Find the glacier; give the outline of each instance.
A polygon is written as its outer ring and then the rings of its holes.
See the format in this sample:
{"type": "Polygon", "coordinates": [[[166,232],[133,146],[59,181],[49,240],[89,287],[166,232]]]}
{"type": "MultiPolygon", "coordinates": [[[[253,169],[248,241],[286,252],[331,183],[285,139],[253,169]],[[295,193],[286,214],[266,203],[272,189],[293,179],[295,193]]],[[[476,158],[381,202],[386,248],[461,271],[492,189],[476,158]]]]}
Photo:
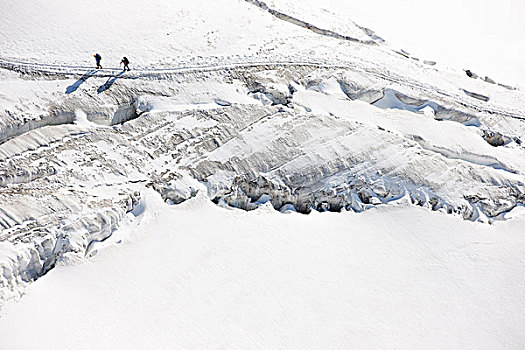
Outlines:
{"type": "MultiPolygon", "coordinates": [[[[404,238],[414,224],[420,233],[425,221],[447,225],[459,236],[452,238],[445,228],[428,228],[433,235],[443,235],[446,267],[456,258],[467,271],[479,257],[481,269],[494,269],[500,262],[513,273],[508,287],[516,308],[507,322],[513,338],[520,328],[513,326],[525,304],[515,293],[524,285],[513,281],[525,268],[518,255],[522,252],[525,197],[525,101],[522,89],[502,83],[469,77],[464,71],[415,57],[349,18],[292,1],[207,1],[189,5],[186,1],[159,2],[149,7],[131,0],[126,11],[142,13],[136,24],[134,16],[112,22],[118,4],[49,1],[45,6],[34,0],[23,0],[16,4],[5,3],[10,19],[0,22],[3,43],[0,64],[0,307],[8,305],[3,327],[16,315],[16,307],[37,310],[30,292],[71,268],[105,259],[122,242],[141,245],[140,230],[168,231],[180,224],[163,217],[188,215],[185,233],[194,221],[233,216],[260,229],[262,237],[267,231],[257,217],[267,217],[272,231],[289,237],[293,224],[311,238],[310,215],[325,224],[326,232],[343,232],[344,220],[356,220],[356,230],[366,236],[384,232],[392,220],[404,238]],[[491,245],[490,234],[505,247],[495,253],[473,249],[464,256],[445,253],[463,246],[491,245]],[[104,69],[94,70],[88,61],[95,46],[102,52],[104,69]],[[130,57],[132,70],[124,73],[115,65],[123,53],[130,57]],[[88,12],[95,11],[99,16],[93,24],[88,12]],[[288,229],[281,232],[272,219],[288,229]],[[510,250],[509,261],[502,258],[510,250]],[[377,220],[377,228],[368,220],[377,220]]],[[[483,278],[475,272],[465,284],[470,289],[480,278],[489,283],[496,273],[483,278]]],[[[291,345],[239,341],[236,346],[258,347],[291,345]]],[[[433,264],[426,254],[414,263],[433,264]]],[[[359,243],[339,237],[332,244],[359,243]]],[[[223,225],[217,224],[226,239],[233,239],[223,225]]],[[[409,245],[399,251],[409,255],[416,249],[409,245]]],[[[489,337],[491,344],[501,344],[503,337],[489,337]]],[[[0,331],[0,344],[10,337],[0,331]]],[[[441,276],[446,286],[458,287],[441,276]]],[[[522,340],[511,338],[516,348],[522,340]]],[[[479,293],[476,300],[484,300],[485,294],[479,293]]],[[[427,244],[412,237],[414,244],[427,244]]],[[[473,301],[470,312],[478,312],[473,301]]],[[[265,244],[256,234],[254,241],[265,244]]]]}

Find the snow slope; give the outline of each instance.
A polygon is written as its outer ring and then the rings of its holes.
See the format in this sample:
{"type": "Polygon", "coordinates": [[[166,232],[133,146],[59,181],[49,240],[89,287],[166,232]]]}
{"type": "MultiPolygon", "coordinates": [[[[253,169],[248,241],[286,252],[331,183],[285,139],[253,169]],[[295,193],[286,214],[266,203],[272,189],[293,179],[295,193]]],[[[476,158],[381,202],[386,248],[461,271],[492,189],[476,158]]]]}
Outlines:
{"type": "MultiPolygon", "coordinates": [[[[523,207],[525,203],[525,99],[521,90],[500,83],[471,78],[460,69],[450,69],[412,56],[350,20],[351,14],[331,14],[335,9],[308,2],[298,4],[288,1],[158,1],[149,5],[133,0],[123,5],[115,1],[73,2],[24,0],[16,3],[2,2],[0,29],[0,212],[0,306],[7,302],[1,321],[15,326],[33,316],[40,306],[56,321],[84,332],[100,316],[92,304],[61,315],[54,302],[69,299],[58,291],[66,284],[53,278],[92,280],[98,272],[89,270],[94,257],[101,267],[132,265],[139,275],[99,274],[108,284],[105,293],[130,291],[122,300],[128,311],[143,298],[151,305],[179,304],[196,294],[184,317],[209,309],[211,296],[180,287],[181,300],[163,299],[165,290],[146,290],[149,271],[159,271],[151,285],[164,283],[175,272],[185,275],[201,260],[200,249],[210,250],[215,227],[218,240],[237,240],[230,229],[238,225],[250,233],[250,239],[233,246],[249,255],[223,256],[209,265],[198,287],[215,289],[216,266],[237,264],[261,253],[250,244],[285,250],[278,263],[305,267],[309,256],[330,260],[329,267],[342,263],[331,311],[335,328],[342,330],[329,338],[330,329],[318,324],[318,342],[340,347],[344,344],[364,347],[388,343],[401,344],[401,336],[415,331],[396,320],[418,318],[418,311],[433,312],[413,337],[413,347],[459,344],[458,349],[487,343],[492,348],[519,347],[522,301],[523,207]],[[405,244],[391,261],[380,260],[371,274],[378,277],[368,284],[356,286],[355,280],[343,278],[353,271],[370,271],[365,255],[347,265],[342,254],[363,243],[362,255],[377,247],[377,259],[386,256],[387,244],[405,244]],[[359,323],[370,312],[387,323],[367,321],[368,334],[388,330],[388,339],[359,338],[352,342],[342,324],[359,323]],[[383,291],[382,301],[414,293],[410,300],[423,308],[399,313],[403,300],[395,309],[381,307],[385,302],[362,303],[374,290],[383,291]],[[439,274],[435,282],[419,274],[406,289],[392,289],[382,282],[385,276],[404,283],[410,274],[396,275],[392,267],[405,271],[411,266],[425,266],[425,275],[439,274]],[[197,249],[191,250],[159,234],[168,229],[173,235],[188,234],[185,241],[197,249]],[[123,55],[130,57],[132,71],[124,73],[116,66],[123,55]],[[93,70],[93,51],[102,53],[104,70],[93,70]],[[486,326],[478,333],[469,325],[476,315],[486,326]],[[357,317],[335,312],[366,306],[357,317]],[[502,328],[489,328],[490,312],[497,315],[502,328]],[[319,243],[300,250],[303,234],[319,243]],[[447,274],[431,262],[442,253],[447,274]],[[466,310],[456,308],[466,303],[464,288],[473,291],[466,310]],[[135,251],[115,263],[122,247],[135,251]],[[326,235],[326,250],[315,250],[323,240],[318,231],[326,235]],[[163,245],[162,255],[144,248],[163,245]],[[285,213],[298,212],[310,215],[281,215],[269,208],[285,213]],[[432,341],[421,338],[434,329],[432,341]],[[292,235],[283,247],[279,238],[292,235]],[[440,302],[428,305],[428,295],[440,302]],[[451,320],[440,315],[455,312],[451,320]],[[347,237],[349,225],[357,230],[347,237]],[[441,335],[455,332],[446,340],[441,335]]],[[[228,316],[230,328],[219,343],[227,347],[300,347],[305,344],[283,334],[277,345],[264,337],[277,328],[300,333],[292,324],[303,316],[314,320],[316,311],[295,312],[289,321],[271,323],[269,314],[243,337],[238,332],[254,300],[246,300],[238,313],[228,316]]],[[[162,328],[158,346],[169,340],[191,347],[200,347],[198,341],[215,338],[216,333],[206,314],[190,323],[174,316],[174,309],[165,308],[163,314],[141,313],[156,328],[158,320],[173,321],[175,330],[162,328]],[[177,339],[175,332],[188,332],[197,324],[204,325],[199,339],[188,333],[177,339]]],[[[304,311],[328,296],[318,284],[304,285],[289,272],[280,277],[313,290],[311,299],[297,299],[297,289],[283,290],[283,304],[272,304],[280,292],[268,276],[258,287],[273,291],[266,309],[295,307],[304,311]]],[[[0,326],[0,343],[31,347],[41,336],[28,337],[20,344],[17,331],[0,326]]],[[[98,284],[81,282],[75,294],[88,296],[100,292],[98,284]]],[[[62,340],[82,347],[75,330],[62,340]]],[[[114,318],[124,310],[99,303],[114,318]]],[[[259,265],[240,270],[245,275],[261,273],[259,265]]],[[[219,300],[230,300],[238,295],[226,289],[219,300]]],[[[214,322],[224,324],[226,308],[222,308],[214,322]]],[[[107,335],[92,344],[111,344],[105,330],[96,330],[107,335]]],[[[237,284],[241,292],[255,288],[241,280],[237,284]]],[[[325,269],[316,272],[317,280],[331,271],[325,269]]],[[[278,265],[271,265],[271,275],[278,273],[278,265]]],[[[125,332],[114,338],[125,341],[125,332]]]]}
{"type": "Polygon", "coordinates": [[[497,2],[488,0],[468,1],[442,0],[438,2],[426,0],[404,0],[398,1],[378,0],[371,2],[357,2],[328,0],[322,5],[339,15],[348,14],[353,20],[362,25],[373,29],[391,43],[401,47],[420,59],[437,61],[443,67],[447,66],[472,70],[482,77],[487,76],[511,85],[517,84],[525,88],[525,64],[522,58],[525,51],[525,27],[522,22],[522,14],[525,10],[525,2],[518,0],[502,0],[497,2]]]}
{"type": "Polygon", "coordinates": [[[81,349],[212,348],[251,349],[255,348],[296,349],[338,348],[517,349],[522,348],[525,304],[523,297],[525,265],[521,259],[525,245],[521,223],[509,220],[492,226],[459,220],[450,216],[411,208],[381,208],[359,215],[349,213],[295,214],[282,215],[266,205],[253,212],[217,208],[202,194],[178,206],[166,206],[156,192],[144,191],[141,211],[128,215],[133,219],[129,225],[115,233],[110,245],[81,266],[58,266],[52,273],[31,285],[21,303],[9,305],[0,321],[0,338],[5,347],[11,349],[81,349]]]}

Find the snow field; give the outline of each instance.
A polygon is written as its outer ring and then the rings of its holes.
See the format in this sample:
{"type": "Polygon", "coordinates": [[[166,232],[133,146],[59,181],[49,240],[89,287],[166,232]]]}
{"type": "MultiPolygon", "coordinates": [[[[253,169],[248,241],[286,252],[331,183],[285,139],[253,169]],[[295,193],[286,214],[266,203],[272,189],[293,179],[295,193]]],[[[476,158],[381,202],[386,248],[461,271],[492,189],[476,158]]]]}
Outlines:
{"type": "MultiPolygon", "coordinates": [[[[425,2],[373,2],[374,12],[339,11],[347,5],[366,9],[368,3],[271,0],[164,1],[70,1],[0,1],[0,300],[0,349],[167,348],[385,348],[518,349],[524,347],[523,265],[525,209],[525,101],[521,90],[492,82],[473,66],[480,79],[468,78],[460,65],[452,69],[438,59],[409,54],[395,42],[394,32],[377,28],[387,43],[357,25],[361,13],[401,28],[399,8],[424,8],[425,2]],[[123,55],[131,59],[132,72],[121,72],[117,65],[123,55]],[[103,70],[93,71],[93,53],[102,53],[103,70]]],[[[453,57],[453,41],[465,34],[454,29],[451,16],[438,16],[443,4],[433,4],[436,12],[420,13],[411,21],[432,19],[432,28],[454,34],[441,46],[453,57]]],[[[416,28],[414,38],[435,47],[424,28],[416,28]]],[[[465,32],[472,38],[475,27],[465,32]]]]}
{"type": "Polygon", "coordinates": [[[144,191],[143,196],[144,211],[112,238],[112,244],[101,250],[87,262],[76,266],[62,266],[30,286],[25,297],[17,304],[8,305],[0,322],[0,341],[10,349],[93,349],[182,347],[187,348],[299,348],[306,349],[351,347],[377,349],[390,348],[465,349],[518,349],[522,346],[525,302],[522,298],[524,263],[517,263],[525,247],[521,221],[502,222],[494,226],[472,223],[414,208],[382,208],[361,214],[280,214],[266,205],[253,212],[217,208],[202,194],[178,206],[167,206],[154,191],[144,191]],[[31,328],[31,336],[27,337],[28,327],[36,322],[39,326],[31,328]]]}

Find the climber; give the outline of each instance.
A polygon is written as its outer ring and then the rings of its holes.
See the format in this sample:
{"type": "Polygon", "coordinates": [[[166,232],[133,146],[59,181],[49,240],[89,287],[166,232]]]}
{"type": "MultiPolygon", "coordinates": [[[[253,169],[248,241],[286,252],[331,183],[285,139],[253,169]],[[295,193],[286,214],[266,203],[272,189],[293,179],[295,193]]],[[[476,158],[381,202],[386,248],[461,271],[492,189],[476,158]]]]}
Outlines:
{"type": "Polygon", "coordinates": [[[129,60],[125,57],[124,56],[120,63],[124,65],[124,72],[127,68],[128,72],[130,70],[129,65],[129,60]]]}
{"type": "Polygon", "coordinates": [[[101,61],[101,57],[97,52],[96,54],[92,56],[95,57],[96,62],[97,66],[96,68],[98,69],[102,69],[102,67],[100,63],[101,61]]]}

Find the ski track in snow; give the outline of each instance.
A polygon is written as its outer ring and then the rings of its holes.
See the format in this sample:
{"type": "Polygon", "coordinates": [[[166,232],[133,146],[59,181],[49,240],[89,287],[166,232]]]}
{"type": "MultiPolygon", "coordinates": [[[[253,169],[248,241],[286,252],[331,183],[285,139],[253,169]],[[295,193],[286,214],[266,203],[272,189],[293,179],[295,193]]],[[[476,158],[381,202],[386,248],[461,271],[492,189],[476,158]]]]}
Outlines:
{"type": "MultiPolygon", "coordinates": [[[[244,69],[256,67],[315,67],[323,69],[345,69],[368,74],[396,84],[401,84],[419,90],[433,93],[458,100],[466,107],[471,108],[479,112],[499,114],[508,117],[525,120],[525,114],[517,112],[510,112],[493,105],[489,108],[465,99],[460,93],[453,95],[435,86],[421,84],[414,80],[395,75],[391,72],[387,75],[379,70],[362,66],[355,62],[347,62],[342,63],[296,60],[291,59],[285,60],[263,60],[251,58],[241,62],[220,63],[209,65],[203,65],[157,68],[138,68],[119,76],[123,69],[116,68],[106,68],[98,70],[89,77],[108,78],[118,77],[124,79],[138,79],[142,78],[155,79],[161,79],[187,73],[221,71],[227,71],[233,69],[244,69]]],[[[17,61],[6,59],[0,57],[0,68],[11,70],[37,77],[41,76],[62,77],[83,77],[87,71],[92,71],[94,67],[84,66],[75,66],[51,64],[43,64],[31,62],[17,61]]]]}

